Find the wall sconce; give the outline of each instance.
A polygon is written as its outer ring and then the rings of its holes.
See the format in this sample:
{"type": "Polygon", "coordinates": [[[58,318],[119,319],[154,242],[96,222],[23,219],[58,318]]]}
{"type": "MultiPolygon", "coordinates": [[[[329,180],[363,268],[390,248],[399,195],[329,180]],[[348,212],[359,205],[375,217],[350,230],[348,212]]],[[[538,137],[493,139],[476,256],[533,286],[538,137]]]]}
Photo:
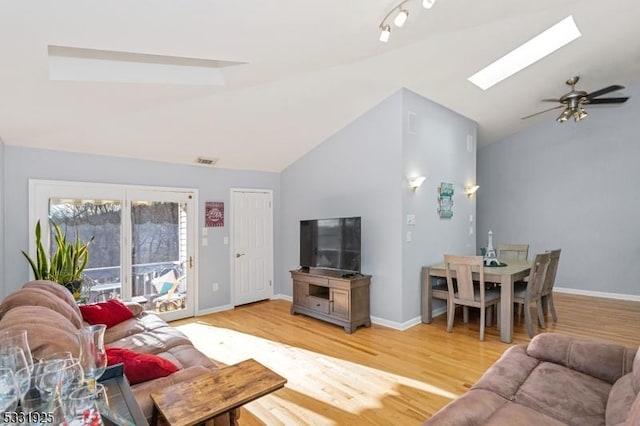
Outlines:
{"type": "Polygon", "coordinates": [[[479,185],[473,184],[475,185],[466,185],[464,189],[465,189],[465,192],[470,199],[475,193],[476,193],[479,188],[479,185]]]}
{"type": "Polygon", "coordinates": [[[415,177],[409,178],[409,188],[414,191],[422,185],[426,178],[425,176],[417,176],[419,177],[415,177]]]}

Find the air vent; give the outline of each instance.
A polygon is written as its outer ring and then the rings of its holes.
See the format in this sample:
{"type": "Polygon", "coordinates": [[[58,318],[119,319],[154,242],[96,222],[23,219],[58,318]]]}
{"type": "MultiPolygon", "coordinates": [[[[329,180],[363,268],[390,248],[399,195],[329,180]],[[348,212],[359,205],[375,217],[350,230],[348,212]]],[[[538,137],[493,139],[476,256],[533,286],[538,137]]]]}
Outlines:
{"type": "Polygon", "coordinates": [[[209,158],[203,157],[199,157],[196,159],[196,163],[203,165],[206,165],[211,166],[215,165],[218,160],[217,158],[209,158]]]}

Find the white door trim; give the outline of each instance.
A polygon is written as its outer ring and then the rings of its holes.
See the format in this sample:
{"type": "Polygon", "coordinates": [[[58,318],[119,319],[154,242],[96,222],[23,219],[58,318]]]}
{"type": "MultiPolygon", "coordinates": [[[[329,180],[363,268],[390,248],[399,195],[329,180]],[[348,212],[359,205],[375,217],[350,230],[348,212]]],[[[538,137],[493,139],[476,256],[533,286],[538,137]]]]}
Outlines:
{"type": "Polygon", "coordinates": [[[270,275],[269,279],[272,281],[270,298],[273,298],[275,284],[274,279],[274,227],[273,212],[274,208],[273,201],[273,190],[268,189],[246,188],[230,188],[230,201],[229,222],[230,230],[229,253],[230,277],[230,284],[231,306],[236,306],[236,290],[234,254],[235,254],[235,235],[233,219],[234,217],[234,194],[237,193],[247,193],[245,192],[267,194],[269,197],[269,201],[271,204],[270,214],[271,236],[270,258],[271,262],[270,275]]]}
{"type": "MultiPolygon", "coordinates": [[[[129,184],[117,184],[94,182],[36,179],[30,178],[28,182],[29,192],[29,253],[35,252],[35,241],[33,230],[37,221],[41,220],[43,228],[43,243],[48,246],[49,242],[48,219],[48,203],[44,200],[48,194],[55,192],[56,196],[99,198],[111,198],[119,200],[123,203],[123,217],[120,247],[129,247],[130,235],[127,223],[129,217],[128,208],[129,193],[133,191],[153,192],[158,194],[167,193],[183,193],[192,195],[193,199],[192,217],[193,223],[193,229],[189,231],[189,236],[192,246],[193,259],[195,267],[191,275],[191,291],[193,295],[191,316],[197,315],[199,311],[199,247],[197,240],[199,226],[199,192],[198,188],[157,186],[129,184]]],[[[121,266],[124,270],[130,263],[127,250],[121,250],[121,266]]],[[[168,316],[169,320],[174,316],[171,312],[168,316]]],[[[29,265],[25,263],[25,269],[29,265]]],[[[31,271],[29,277],[32,278],[31,271]]]]}

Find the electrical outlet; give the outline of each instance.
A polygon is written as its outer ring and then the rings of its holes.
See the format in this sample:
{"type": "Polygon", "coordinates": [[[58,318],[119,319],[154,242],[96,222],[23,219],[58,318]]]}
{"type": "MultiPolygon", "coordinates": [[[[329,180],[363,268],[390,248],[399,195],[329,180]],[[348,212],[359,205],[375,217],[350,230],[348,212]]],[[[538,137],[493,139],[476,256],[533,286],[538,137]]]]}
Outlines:
{"type": "Polygon", "coordinates": [[[213,292],[217,292],[219,289],[219,283],[215,282],[212,284],[212,288],[213,292]]]}

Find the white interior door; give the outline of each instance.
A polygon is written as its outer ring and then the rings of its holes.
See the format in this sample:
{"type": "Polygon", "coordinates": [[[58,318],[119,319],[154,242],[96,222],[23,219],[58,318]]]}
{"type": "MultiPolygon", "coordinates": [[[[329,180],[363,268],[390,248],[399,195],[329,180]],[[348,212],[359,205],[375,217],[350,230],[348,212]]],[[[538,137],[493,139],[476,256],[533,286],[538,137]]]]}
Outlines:
{"type": "Polygon", "coordinates": [[[231,251],[234,291],[234,305],[239,305],[267,299],[273,296],[273,223],[272,192],[261,190],[246,190],[232,189],[231,194],[232,206],[231,251]]]}

